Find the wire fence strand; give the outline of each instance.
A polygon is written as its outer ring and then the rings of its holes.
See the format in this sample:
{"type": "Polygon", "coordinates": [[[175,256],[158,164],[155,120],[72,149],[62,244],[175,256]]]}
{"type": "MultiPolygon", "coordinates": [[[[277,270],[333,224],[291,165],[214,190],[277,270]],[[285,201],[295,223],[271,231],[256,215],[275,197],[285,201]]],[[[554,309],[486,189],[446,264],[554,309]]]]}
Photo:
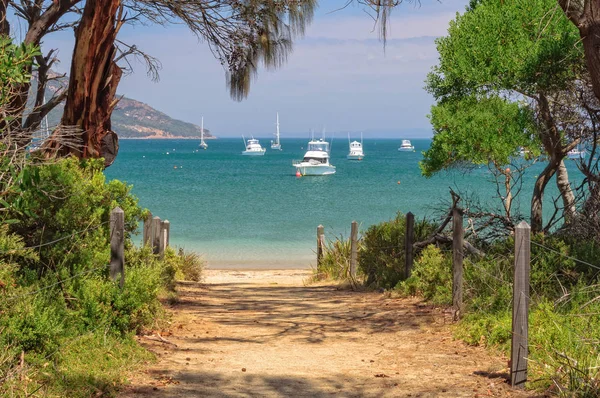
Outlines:
{"type": "Polygon", "coordinates": [[[545,249],[569,259],[573,260],[574,261],[591,267],[595,269],[600,270],[600,266],[595,265],[582,260],[580,260],[571,256],[569,256],[554,249],[550,248],[546,246],[533,241],[531,241],[531,243],[537,246],[545,249]]]}
{"type": "Polygon", "coordinates": [[[0,252],[0,255],[11,254],[16,252],[20,252],[28,250],[36,249],[51,245],[67,239],[72,238],[77,235],[81,234],[98,229],[104,225],[109,224],[111,221],[106,221],[101,223],[94,227],[87,227],[83,230],[77,231],[65,236],[49,242],[47,242],[37,245],[20,248],[11,249],[0,252]]]}
{"type": "Polygon", "coordinates": [[[105,269],[111,265],[105,265],[98,267],[83,271],[72,276],[58,281],[49,285],[47,285],[34,291],[18,295],[13,296],[6,298],[6,302],[10,302],[20,298],[35,295],[41,292],[49,289],[65,282],[96,271],[103,269],[105,269]]]}

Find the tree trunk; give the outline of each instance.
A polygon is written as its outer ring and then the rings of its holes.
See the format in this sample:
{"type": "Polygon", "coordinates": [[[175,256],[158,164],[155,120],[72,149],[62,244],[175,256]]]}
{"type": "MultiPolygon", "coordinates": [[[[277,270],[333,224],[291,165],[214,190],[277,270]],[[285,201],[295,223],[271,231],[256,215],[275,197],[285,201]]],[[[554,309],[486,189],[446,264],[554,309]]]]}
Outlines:
{"type": "Polygon", "coordinates": [[[534,190],[532,195],[531,208],[531,231],[535,233],[543,231],[543,198],[545,187],[556,172],[556,166],[551,160],[543,171],[539,175],[534,185],[534,190]]]}
{"type": "Polygon", "coordinates": [[[122,74],[121,70],[114,61],[115,55],[115,48],[114,44],[120,25],[121,0],[87,0],[81,20],[76,31],[76,40],[71,67],[68,93],[61,124],[63,126],[75,126],[81,130],[76,135],[76,144],[66,144],[59,130],[55,131],[46,148],[48,153],[61,156],[72,154],[80,158],[105,158],[105,166],[112,164],[118,150],[118,142],[116,134],[111,130],[111,115],[116,104],[115,93],[122,74]]]}
{"type": "Polygon", "coordinates": [[[587,68],[591,78],[593,90],[596,97],[600,101],[600,1],[596,0],[575,1],[571,0],[558,0],[559,5],[561,6],[566,15],[578,29],[582,40],[587,68]]]}
{"type": "Polygon", "coordinates": [[[0,0],[0,34],[3,35],[9,35],[10,33],[10,25],[7,18],[7,14],[8,0],[0,0]]]}
{"type": "Polygon", "coordinates": [[[557,167],[556,176],[556,182],[563,201],[563,214],[565,218],[565,222],[569,223],[573,220],[576,214],[575,197],[569,182],[568,172],[563,160],[561,160],[557,167]]]}

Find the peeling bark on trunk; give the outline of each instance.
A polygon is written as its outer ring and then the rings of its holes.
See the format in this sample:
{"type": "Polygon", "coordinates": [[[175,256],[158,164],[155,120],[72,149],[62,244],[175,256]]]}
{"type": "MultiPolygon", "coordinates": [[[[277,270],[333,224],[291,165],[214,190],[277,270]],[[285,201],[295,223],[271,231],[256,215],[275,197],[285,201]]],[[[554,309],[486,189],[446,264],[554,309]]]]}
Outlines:
{"type": "Polygon", "coordinates": [[[600,100],[600,1],[596,0],[575,1],[571,0],[558,0],[558,2],[569,19],[579,30],[583,45],[587,69],[590,75],[595,96],[600,100]]]}
{"type": "Polygon", "coordinates": [[[9,35],[10,33],[10,25],[7,18],[7,14],[8,0],[0,0],[0,34],[3,35],[9,35]]]}
{"type": "Polygon", "coordinates": [[[539,114],[545,129],[541,137],[545,149],[549,158],[549,162],[543,172],[539,175],[534,186],[531,204],[531,226],[532,232],[539,232],[543,231],[543,197],[545,188],[548,183],[555,173],[560,173],[557,176],[557,185],[564,204],[563,214],[567,220],[572,219],[575,213],[575,199],[569,183],[567,170],[563,162],[566,151],[562,144],[562,136],[555,123],[548,99],[544,93],[539,93],[538,98],[539,114]]]}
{"type": "Polygon", "coordinates": [[[111,129],[111,115],[116,104],[115,93],[122,74],[121,70],[114,61],[116,51],[114,44],[120,25],[117,15],[121,9],[121,0],[88,0],[85,5],[81,21],[76,31],[76,40],[71,67],[68,93],[63,116],[61,122],[62,126],[75,126],[81,129],[76,145],[66,145],[61,140],[60,131],[55,131],[46,149],[52,154],[63,155],[72,154],[80,158],[105,158],[105,166],[112,164],[118,150],[118,141],[116,135],[111,129]]]}
{"type": "Polygon", "coordinates": [[[543,199],[545,187],[556,172],[556,165],[550,162],[539,175],[534,185],[534,190],[532,195],[531,208],[531,229],[533,233],[541,232],[543,229],[543,199]]]}
{"type": "Polygon", "coordinates": [[[574,218],[576,214],[575,197],[569,182],[568,172],[563,160],[558,165],[556,173],[556,182],[563,201],[563,212],[565,219],[567,223],[571,222],[574,218]]]}

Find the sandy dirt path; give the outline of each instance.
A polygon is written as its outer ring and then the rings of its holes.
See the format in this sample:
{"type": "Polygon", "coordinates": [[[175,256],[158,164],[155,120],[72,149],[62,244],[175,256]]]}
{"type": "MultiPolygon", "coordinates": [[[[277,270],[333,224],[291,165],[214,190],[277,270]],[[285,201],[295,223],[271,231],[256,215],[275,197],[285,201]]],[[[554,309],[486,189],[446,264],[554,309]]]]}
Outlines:
{"type": "Polygon", "coordinates": [[[268,271],[222,271],[208,270],[204,284],[183,283],[178,286],[180,301],[172,306],[173,320],[170,330],[161,336],[170,343],[154,341],[158,336],[141,338],[141,342],[159,356],[158,362],[133,377],[132,382],[122,393],[122,397],[323,397],[441,397],[527,396],[509,388],[504,381],[507,363],[506,358],[496,358],[481,349],[467,346],[451,338],[449,316],[416,300],[392,299],[380,293],[339,290],[334,285],[305,285],[311,272],[302,270],[268,271]]]}

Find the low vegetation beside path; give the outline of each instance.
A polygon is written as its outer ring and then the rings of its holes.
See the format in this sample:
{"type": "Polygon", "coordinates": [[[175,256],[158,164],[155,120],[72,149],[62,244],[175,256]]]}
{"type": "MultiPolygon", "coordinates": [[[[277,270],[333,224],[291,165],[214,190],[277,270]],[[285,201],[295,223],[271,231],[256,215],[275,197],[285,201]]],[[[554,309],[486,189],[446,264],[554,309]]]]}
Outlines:
{"type": "Polygon", "coordinates": [[[202,262],[196,255],[167,250],[163,259],[159,259],[149,247],[139,248],[132,243],[131,237],[144,214],[128,186],[118,181],[105,182],[102,161],[82,162],[72,159],[48,163],[26,158],[20,167],[6,163],[0,165],[2,178],[0,242],[0,347],[0,396],[86,397],[112,394],[125,382],[128,372],[153,359],[153,355],[138,345],[133,335],[159,329],[167,319],[161,299],[174,295],[173,288],[176,277],[199,280],[202,262]],[[110,261],[110,239],[109,220],[110,210],[119,205],[125,212],[125,257],[126,267],[124,289],[109,278],[107,265],[110,261]]]}
{"type": "MultiPolygon", "coordinates": [[[[574,239],[558,233],[532,236],[529,341],[529,372],[527,388],[559,395],[596,397],[600,395],[600,269],[595,265],[600,257],[600,245],[591,235],[589,240],[574,239]]],[[[416,252],[414,267],[409,278],[404,275],[404,250],[405,217],[400,213],[393,220],[369,227],[359,240],[357,280],[366,288],[384,289],[399,297],[421,296],[434,305],[445,308],[452,307],[452,247],[444,244],[432,244],[416,252]]],[[[514,239],[509,236],[505,238],[477,244],[484,256],[467,255],[464,260],[464,296],[465,310],[462,318],[454,327],[454,335],[471,345],[491,347],[510,357],[512,311],[512,289],[514,262],[514,239]]],[[[341,238],[328,242],[322,261],[313,278],[330,278],[343,281],[349,280],[350,244],[348,240],[341,238]]],[[[424,221],[416,223],[415,241],[425,238],[428,232],[435,230],[435,224],[424,221]]]]}

